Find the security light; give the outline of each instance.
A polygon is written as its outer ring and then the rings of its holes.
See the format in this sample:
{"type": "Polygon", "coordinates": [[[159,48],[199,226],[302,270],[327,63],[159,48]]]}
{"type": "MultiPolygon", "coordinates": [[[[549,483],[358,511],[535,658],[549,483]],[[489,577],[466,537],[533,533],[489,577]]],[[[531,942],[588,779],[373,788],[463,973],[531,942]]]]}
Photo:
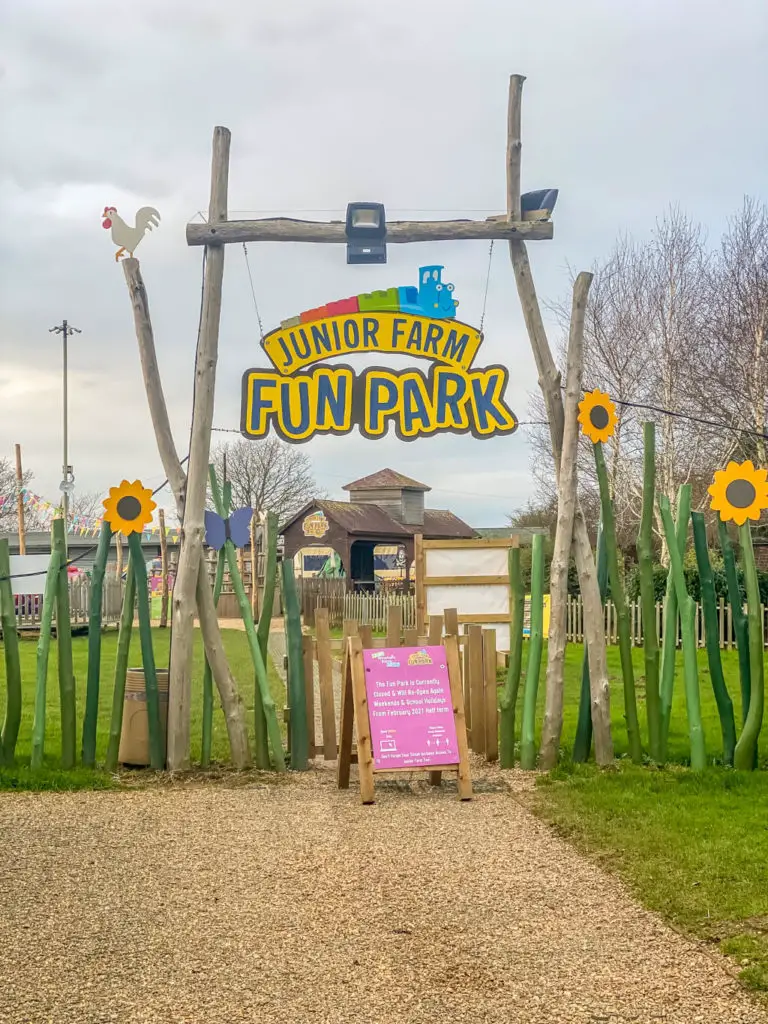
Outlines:
{"type": "Polygon", "coordinates": [[[350,203],[346,210],[347,264],[382,264],[387,262],[386,245],[386,218],[383,204],[375,203],[350,203]]]}
{"type": "Polygon", "coordinates": [[[521,214],[523,220],[548,220],[551,216],[558,197],[559,189],[542,189],[521,195],[521,214]]]}

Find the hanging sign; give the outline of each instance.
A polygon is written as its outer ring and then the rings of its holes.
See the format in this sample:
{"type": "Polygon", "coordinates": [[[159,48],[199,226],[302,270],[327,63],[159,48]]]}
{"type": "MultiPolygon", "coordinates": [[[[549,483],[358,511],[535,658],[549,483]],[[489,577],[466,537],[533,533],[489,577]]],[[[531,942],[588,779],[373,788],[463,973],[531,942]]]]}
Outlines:
{"type": "Polygon", "coordinates": [[[317,434],[345,435],[356,427],[365,438],[384,437],[391,426],[402,441],[440,433],[470,433],[479,438],[515,431],[518,421],[503,399],[509,375],[505,366],[472,367],[483,339],[480,331],[455,319],[456,300],[452,298],[454,285],[441,283],[442,266],[420,267],[418,288],[410,286],[363,294],[304,312],[263,337],[262,346],[273,367],[248,369],[242,379],[241,433],[252,440],[266,436],[271,428],[286,441],[301,444],[317,434]],[[358,376],[350,366],[327,366],[328,359],[373,354],[414,356],[432,362],[426,375],[418,369],[392,370],[380,366],[367,367],[358,376]]]}
{"type": "Polygon", "coordinates": [[[317,511],[307,516],[302,523],[302,531],[304,535],[308,537],[321,538],[329,531],[329,523],[327,518],[322,511],[317,511]]]}

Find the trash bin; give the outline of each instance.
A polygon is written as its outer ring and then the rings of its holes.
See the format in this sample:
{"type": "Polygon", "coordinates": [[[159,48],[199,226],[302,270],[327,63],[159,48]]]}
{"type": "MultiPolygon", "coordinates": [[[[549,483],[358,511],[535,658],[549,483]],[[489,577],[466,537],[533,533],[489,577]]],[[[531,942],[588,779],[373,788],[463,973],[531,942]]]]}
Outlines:
{"type": "MultiPolygon", "coordinates": [[[[150,758],[148,715],[143,668],[133,668],[127,670],[124,700],[123,718],[118,758],[120,763],[133,766],[150,766],[150,758]]],[[[161,724],[162,734],[166,737],[167,727],[169,676],[168,670],[158,669],[156,673],[158,686],[161,724]]]]}

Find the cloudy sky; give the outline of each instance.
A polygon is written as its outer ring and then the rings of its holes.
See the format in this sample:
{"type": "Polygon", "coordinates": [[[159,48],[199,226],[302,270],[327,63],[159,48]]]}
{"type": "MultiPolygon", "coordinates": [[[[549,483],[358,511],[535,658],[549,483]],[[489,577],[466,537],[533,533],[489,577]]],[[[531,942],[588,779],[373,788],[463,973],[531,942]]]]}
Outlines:
{"type": "MultiPolygon", "coordinates": [[[[157,486],[163,478],[145,403],[126,285],[100,214],[110,204],[129,220],[143,204],[158,207],[163,223],[138,249],[150,300],[162,373],[179,449],[186,452],[203,252],[185,245],[184,228],[207,207],[211,130],[219,123],[233,130],[229,216],[293,215],[328,219],[340,217],[350,199],[383,201],[391,218],[483,217],[504,211],[507,82],[510,73],[524,73],[523,188],[560,187],[553,240],[528,247],[541,299],[560,299],[569,287],[569,267],[582,270],[605,254],[620,231],[646,236],[666,204],[679,202],[715,236],[746,193],[766,199],[768,143],[763,107],[768,90],[768,7],[763,0],[583,0],[386,0],[286,0],[278,5],[232,0],[98,0],[5,0],[0,5],[0,454],[8,456],[19,441],[39,493],[55,501],[61,473],[61,342],[48,329],[65,318],[81,329],[70,351],[70,453],[79,489],[105,491],[124,476],[157,486]]],[[[358,437],[316,439],[307,446],[320,488],[341,497],[341,484],[388,464],[433,486],[431,505],[451,508],[474,525],[497,525],[532,492],[525,427],[510,437],[366,441],[358,437]]],[[[415,283],[419,263],[444,263],[465,321],[480,322],[488,261],[487,242],[390,247],[388,267],[347,268],[343,246],[251,245],[249,253],[264,330],[303,309],[372,288],[415,283]]],[[[258,327],[241,246],[227,249],[215,425],[238,427],[241,373],[259,362],[258,327]]],[[[498,243],[492,261],[481,363],[502,362],[510,367],[509,403],[523,420],[536,377],[506,250],[498,243]]]]}

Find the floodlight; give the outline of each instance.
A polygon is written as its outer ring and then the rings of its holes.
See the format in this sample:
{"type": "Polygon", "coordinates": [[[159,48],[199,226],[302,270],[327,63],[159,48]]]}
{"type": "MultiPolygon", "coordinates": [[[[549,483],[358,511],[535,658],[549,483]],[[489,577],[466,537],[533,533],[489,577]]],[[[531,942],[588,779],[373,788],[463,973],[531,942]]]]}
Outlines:
{"type": "Polygon", "coordinates": [[[346,210],[347,264],[382,264],[387,262],[386,245],[386,217],[383,203],[350,203],[346,210]]]}

